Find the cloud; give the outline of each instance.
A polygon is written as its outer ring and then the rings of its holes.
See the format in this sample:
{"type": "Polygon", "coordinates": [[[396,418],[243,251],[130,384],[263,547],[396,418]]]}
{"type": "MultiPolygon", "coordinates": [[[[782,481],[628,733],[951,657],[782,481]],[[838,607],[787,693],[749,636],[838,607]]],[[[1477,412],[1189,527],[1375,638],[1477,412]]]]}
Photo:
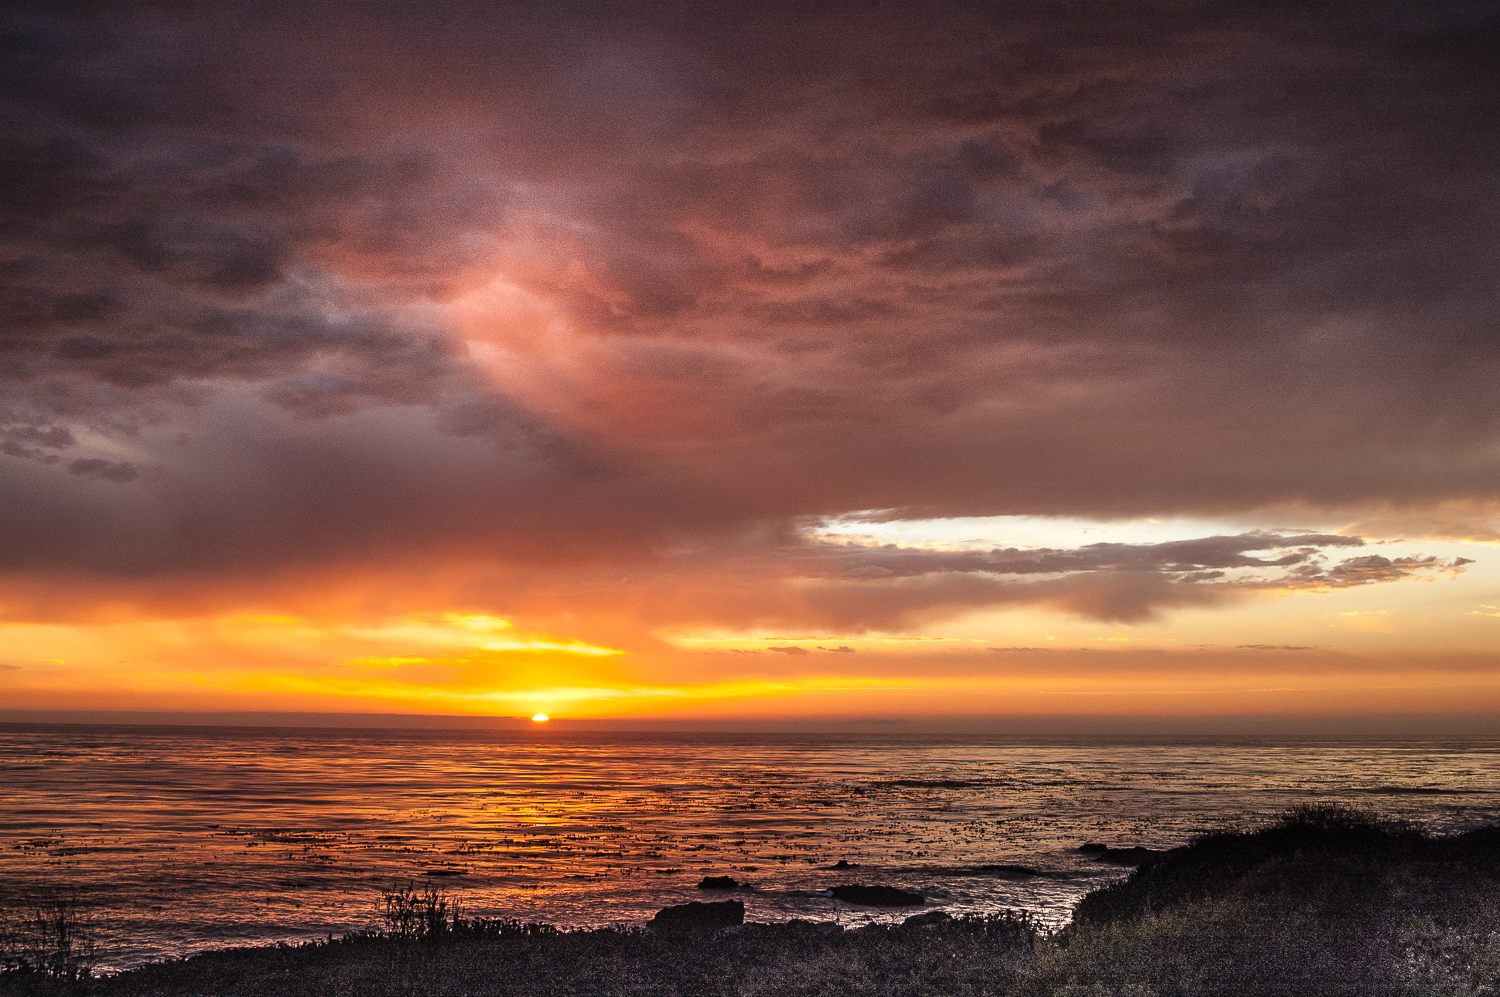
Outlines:
{"type": "Polygon", "coordinates": [[[1246,645],[1235,645],[1236,649],[1243,649],[1263,651],[1304,651],[1315,650],[1314,646],[1297,645],[1244,644],[1246,645]]]}
{"type": "Polygon", "coordinates": [[[1265,532],[1148,544],[1097,543],[1070,550],[1040,548],[1025,550],[1014,548],[949,552],[887,544],[875,546],[824,541],[811,549],[813,563],[828,562],[828,572],[851,577],[885,577],[945,571],[977,571],[1009,575],[1037,575],[1099,570],[1122,571],[1160,571],[1201,580],[1222,569],[1302,566],[1319,558],[1322,547],[1361,547],[1365,541],[1357,537],[1324,534],[1280,535],[1265,532]],[[1252,557],[1250,552],[1273,551],[1272,558],[1252,557]],[[840,568],[854,562],[857,566],[840,568]]]}
{"type": "Polygon", "coordinates": [[[1495,24],[1465,6],[1286,12],[1243,5],[1126,3],[1084,12],[960,3],[910,10],[755,4],[709,19],[653,3],[546,10],[445,1],[416,13],[385,4],[293,8],[11,5],[0,34],[7,123],[0,144],[0,500],[0,569],[15,589],[71,578],[80,598],[239,586],[340,568],[390,579],[418,571],[488,573],[508,600],[534,589],[570,599],[606,574],[657,593],[707,579],[727,595],[681,594],[638,613],[886,626],[1021,603],[1113,621],[1276,590],[1354,587],[1459,570],[1457,560],[1335,556],[1358,541],[1331,534],[1240,534],[1161,544],[947,553],[800,541],[806,522],[872,508],[893,516],[1231,514],[1271,505],[1412,510],[1471,501],[1481,512],[1433,519],[1451,534],[1493,540],[1484,512],[1500,477],[1500,367],[1492,349],[1500,113],[1487,60],[1495,24]]]}
{"type": "Polygon", "coordinates": [[[1212,605],[1268,591],[1323,591],[1462,572],[1472,561],[1466,558],[1354,556],[1329,563],[1325,551],[1364,545],[1359,538],[1334,535],[1249,533],[1152,544],[1098,543],[1070,550],[998,548],[988,551],[952,551],[810,540],[805,546],[785,548],[767,557],[763,571],[799,579],[798,600],[813,613],[808,622],[877,628],[942,618],[969,610],[1014,605],[1033,605],[1102,621],[1139,622],[1172,607],[1212,605]]]}
{"type": "Polygon", "coordinates": [[[0,452],[13,457],[36,460],[44,464],[53,464],[58,462],[61,458],[56,454],[49,453],[39,448],[32,447],[9,440],[0,444],[0,452]]]}
{"type": "Polygon", "coordinates": [[[1444,560],[1435,556],[1404,557],[1389,559],[1376,554],[1345,559],[1326,569],[1316,564],[1309,564],[1291,572],[1283,584],[1288,588],[1319,589],[1347,588],[1370,584],[1387,583],[1409,578],[1445,573],[1452,576],[1463,572],[1466,565],[1475,563],[1472,559],[1460,557],[1444,560]]]}
{"type": "MultiPolygon", "coordinates": [[[[55,464],[61,460],[60,454],[51,451],[72,447],[77,443],[71,432],[64,426],[38,426],[22,424],[8,426],[0,425],[0,453],[18,458],[35,460],[43,464],[55,464]]],[[[6,421],[6,413],[0,410],[0,422],[6,421]]],[[[14,419],[14,413],[9,416],[14,419]]]]}
{"type": "Polygon", "coordinates": [[[71,462],[68,467],[70,473],[77,476],[96,478],[121,484],[125,484],[135,481],[140,475],[136,467],[128,462],[113,462],[98,458],[81,458],[71,462]]]}
{"type": "Polygon", "coordinates": [[[759,546],[745,542],[683,551],[655,562],[649,573],[622,587],[601,573],[596,584],[559,590],[532,580],[534,605],[587,599],[593,610],[635,620],[642,626],[680,631],[702,627],[800,636],[759,637],[768,642],[798,640],[832,642],[809,634],[896,633],[977,612],[1027,607],[1105,622],[1141,623],[1176,608],[1221,606],[1273,593],[1330,591],[1449,574],[1464,567],[1436,557],[1397,558],[1373,567],[1361,556],[1334,560],[1327,555],[1362,545],[1358,538],[1316,534],[1242,534],[1154,544],[1097,544],[1071,549],[952,551],[882,545],[836,544],[811,535],[759,546]],[[850,573],[844,569],[872,562],[890,568],[884,573],[850,573]]]}
{"type": "Polygon", "coordinates": [[[1423,508],[1376,511],[1342,528],[1339,532],[1374,539],[1418,538],[1423,540],[1493,544],[1500,543],[1500,511],[1483,502],[1464,501],[1460,499],[1436,504],[1423,508]]]}

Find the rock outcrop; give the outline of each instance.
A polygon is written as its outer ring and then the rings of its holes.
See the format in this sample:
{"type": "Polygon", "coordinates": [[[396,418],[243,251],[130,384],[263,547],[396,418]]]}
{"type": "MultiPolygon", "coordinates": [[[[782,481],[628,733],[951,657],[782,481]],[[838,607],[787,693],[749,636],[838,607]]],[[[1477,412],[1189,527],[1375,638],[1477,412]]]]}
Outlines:
{"type": "Polygon", "coordinates": [[[696,885],[699,889],[722,890],[734,890],[741,884],[730,876],[706,876],[696,885]]]}
{"type": "Polygon", "coordinates": [[[667,907],[658,912],[649,925],[655,929],[681,932],[686,931],[712,931],[743,924],[745,909],[742,901],[733,900],[717,902],[695,902],[667,907]]]}
{"type": "Polygon", "coordinates": [[[910,906],[921,905],[925,902],[923,896],[919,894],[884,885],[843,884],[831,888],[830,893],[835,898],[846,902],[868,906],[910,906]]]}

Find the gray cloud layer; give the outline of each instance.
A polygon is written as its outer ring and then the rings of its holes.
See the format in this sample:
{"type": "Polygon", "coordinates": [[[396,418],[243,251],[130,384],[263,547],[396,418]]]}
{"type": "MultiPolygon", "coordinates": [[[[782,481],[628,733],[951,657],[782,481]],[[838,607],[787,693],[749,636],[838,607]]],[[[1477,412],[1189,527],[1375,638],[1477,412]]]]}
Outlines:
{"type": "Polygon", "coordinates": [[[1424,556],[1389,558],[1379,555],[1344,557],[1330,563],[1330,551],[1365,546],[1361,539],[1334,535],[1255,533],[1148,544],[1098,543],[1075,549],[1002,549],[954,552],[902,547],[823,543],[780,552],[766,571],[822,581],[805,596],[811,604],[833,615],[826,622],[875,628],[942,617],[963,609],[1010,605],[1039,605],[1102,621],[1140,622],[1170,607],[1214,604],[1264,591],[1331,590],[1462,571],[1471,559],[1424,556]]]}
{"type": "MultiPolygon", "coordinates": [[[[892,9],[758,4],[707,17],[670,5],[549,4],[545,10],[449,2],[419,9],[397,4],[10,4],[0,41],[0,375],[0,569],[144,576],[441,552],[509,562],[644,557],[684,534],[734,537],[758,523],[783,532],[805,517],[876,508],[913,514],[1225,512],[1285,501],[1342,504],[1496,498],[1500,372],[1495,351],[1500,18],[1490,3],[1306,8],[1221,3],[1137,2],[1076,8],[1014,3],[892,9]],[[448,306],[497,279],[530,304],[479,321],[491,361],[462,341],[448,306]]],[[[985,588],[981,576],[1050,574],[1060,594],[1084,571],[1183,588],[1238,568],[1278,568],[1310,585],[1340,585],[1427,568],[1360,557],[1329,566],[1306,550],[1264,558],[1241,538],[1214,538],[1168,550],[1116,548],[945,555],[822,553],[819,571],[985,588]]]]}

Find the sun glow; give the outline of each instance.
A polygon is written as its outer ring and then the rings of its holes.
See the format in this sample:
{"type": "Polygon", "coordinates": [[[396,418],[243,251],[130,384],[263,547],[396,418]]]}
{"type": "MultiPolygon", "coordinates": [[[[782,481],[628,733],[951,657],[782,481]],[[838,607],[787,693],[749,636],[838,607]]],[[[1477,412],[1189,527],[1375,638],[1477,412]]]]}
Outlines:
{"type": "MultiPolygon", "coordinates": [[[[908,572],[904,546],[876,546],[828,574],[846,578],[837,584],[762,584],[752,571],[735,581],[747,600],[765,599],[764,619],[712,596],[713,584],[690,574],[671,583],[650,582],[654,603],[673,607],[664,618],[643,619],[635,597],[613,586],[542,593],[485,612],[482,600],[452,600],[452,580],[377,615],[355,610],[369,594],[365,578],[344,591],[334,577],[314,595],[293,591],[295,611],[239,610],[217,614],[0,624],[0,684],[9,708],[46,708],[64,700],[81,708],[345,710],[468,714],[498,717],[566,716],[571,721],[616,716],[722,716],[1215,711],[1337,709],[1471,709],[1500,701],[1492,671],[1498,573],[1487,559],[1460,559],[1464,549],[1431,541],[1366,542],[1367,553],[1335,548],[1313,566],[1341,583],[1315,593],[1278,577],[1242,589],[1239,598],[1194,605],[1112,603],[1135,574],[1103,565],[1068,576],[1100,589],[1091,600],[1069,601],[1072,590],[1054,583],[1056,603],[1020,603],[883,618],[878,628],[849,611],[852,598],[965,597],[966,585],[1005,595],[1035,584],[1032,577],[946,570],[963,559],[892,581],[859,572],[881,558],[908,572]],[[1463,571],[1406,570],[1432,559],[1463,571]],[[1352,558],[1350,567],[1373,577],[1337,574],[1335,566],[1352,558]]],[[[1092,557],[1091,534],[1054,555],[1092,557]]],[[[1233,524],[1197,532],[1227,536],[1233,524]]]]}

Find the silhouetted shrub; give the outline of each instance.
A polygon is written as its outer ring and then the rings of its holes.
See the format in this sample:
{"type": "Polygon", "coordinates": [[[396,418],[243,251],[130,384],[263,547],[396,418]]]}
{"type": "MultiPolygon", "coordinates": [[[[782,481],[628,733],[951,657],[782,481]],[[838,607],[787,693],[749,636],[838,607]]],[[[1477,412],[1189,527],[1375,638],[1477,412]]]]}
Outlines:
{"type": "Polygon", "coordinates": [[[0,910],[0,968],[16,972],[29,972],[56,979],[77,980],[90,976],[96,957],[96,934],[94,907],[76,890],[44,889],[28,897],[6,902],[0,910]]]}
{"type": "Polygon", "coordinates": [[[419,893],[410,882],[399,888],[382,892],[381,913],[387,936],[404,940],[436,940],[451,934],[461,920],[457,902],[445,891],[426,883],[419,893]]]}

